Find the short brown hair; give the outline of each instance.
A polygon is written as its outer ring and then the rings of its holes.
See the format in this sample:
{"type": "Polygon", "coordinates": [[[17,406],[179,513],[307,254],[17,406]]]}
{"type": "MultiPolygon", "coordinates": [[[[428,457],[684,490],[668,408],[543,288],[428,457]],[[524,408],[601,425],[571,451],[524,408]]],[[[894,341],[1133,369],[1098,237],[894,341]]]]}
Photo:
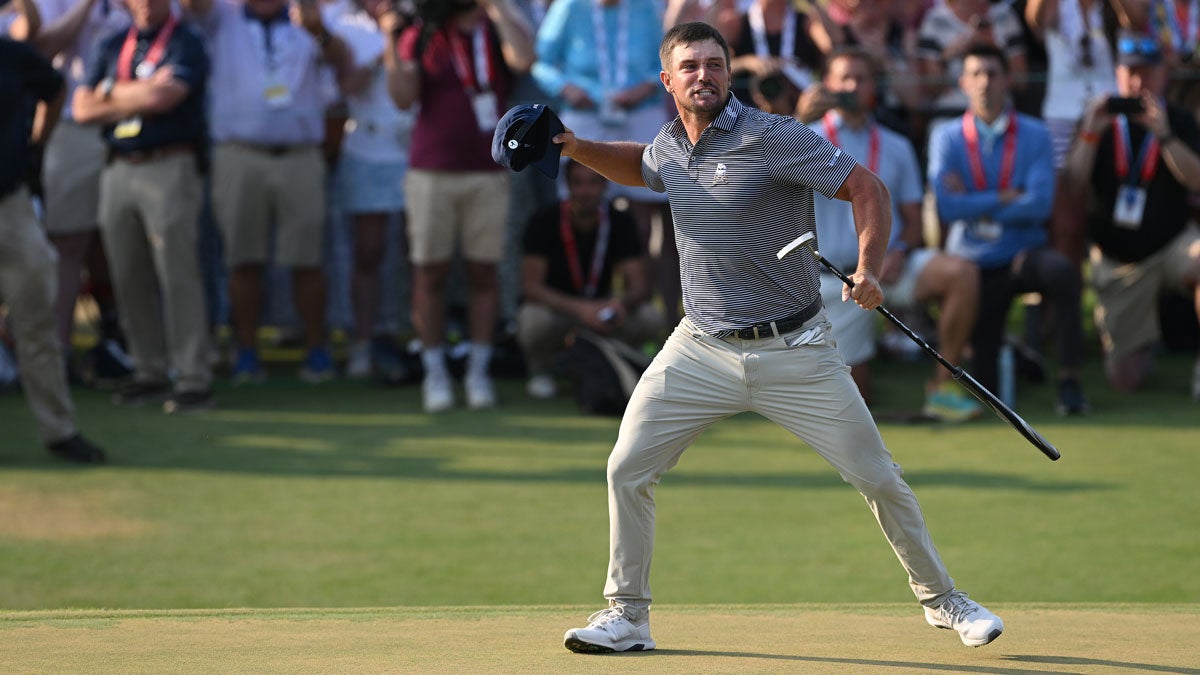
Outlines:
{"type": "Polygon", "coordinates": [[[709,40],[716,42],[723,50],[727,68],[731,62],[730,49],[723,35],[715,27],[703,22],[690,22],[676,25],[666,32],[660,44],[660,63],[664,71],[669,71],[671,53],[677,45],[689,45],[709,40]]]}
{"type": "Polygon", "coordinates": [[[881,67],[877,59],[870,53],[861,47],[852,45],[835,47],[825,58],[822,70],[822,78],[828,75],[832,63],[839,59],[855,59],[867,65],[872,77],[878,79],[881,75],[881,67]]]}

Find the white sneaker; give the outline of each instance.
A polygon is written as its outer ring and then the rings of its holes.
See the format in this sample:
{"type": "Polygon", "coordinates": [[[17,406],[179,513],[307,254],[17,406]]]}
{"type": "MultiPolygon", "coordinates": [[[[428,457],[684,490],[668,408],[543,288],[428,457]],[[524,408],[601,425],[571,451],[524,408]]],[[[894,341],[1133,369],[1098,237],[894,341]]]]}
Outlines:
{"type": "Polygon", "coordinates": [[[555,397],[557,392],[556,383],[553,377],[547,374],[536,374],[529,378],[526,387],[527,394],[534,399],[545,400],[551,399],[555,397]]]}
{"type": "Polygon", "coordinates": [[[594,613],[588,618],[589,624],[586,628],[569,629],[564,636],[564,645],[568,650],[578,653],[604,653],[654,650],[656,645],[650,634],[648,613],[637,625],[624,616],[624,607],[617,605],[594,613]]]}
{"type": "Polygon", "coordinates": [[[366,379],[372,374],[371,347],[370,343],[366,341],[356,342],[349,349],[346,368],[346,377],[353,379],[366,379]]]}
{"type": "Polygon", "coordinates": [[[468,407],[472,410],[486,409],[495,407],[497,402],[492,380],[486,375],[467,374],[464,383],[468,407]]]}
{"type": "Polygon", "coordinates": [[[979,604],[969,599],[966,593],[959,591],[953,591],[943,604],[936,608],[924,607],[926,621],[934,627],[954,630],[958,632],[963,643],[968,646],[978,647],[988,644],[1000,636],[1004,627],[1000,618],[979,604]]]}
{"type": "Polygon", "coordinates": [[[455,404],[452,384],[448,374],[444,373],[431,373],[426,375],[422,383],[423,403],[424,412],[431,414],[445,412],[451,410],[455,404]]]}

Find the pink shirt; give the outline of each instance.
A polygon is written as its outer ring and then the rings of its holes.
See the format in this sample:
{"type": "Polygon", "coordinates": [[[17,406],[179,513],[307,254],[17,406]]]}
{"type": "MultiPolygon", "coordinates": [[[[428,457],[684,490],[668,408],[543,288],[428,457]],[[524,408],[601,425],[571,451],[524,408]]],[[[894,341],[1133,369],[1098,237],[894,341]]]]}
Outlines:
{"type": "MultiPolygon", "coordinates": [[[[447,33],[444,29],[436,33],[427,40],[421,55],[419,112],[413,130],[409,161],[412,168],[442,171],[485,171],[502,170],[491,158],[491,143],[493,131],[481,131],[475,116],[472,99],[475,90],[463,82],[455,65],[454,50],[447,33]]],[[[489,22],[487,26],[488,68],[491,90],[495,92],[497,101],[497,120],[507,109],[506,103],[513,77],[502,56],[495,27],[489,22]]],[[[397,48],[400,59],[414,60],[421,29],[418,24],[407,28],[401,37],[397,48]]],[[[466,62],[473,73],[478,60],[474,51],[472,33],[465,33],[459,42],[465,49],[466,62]]]]}

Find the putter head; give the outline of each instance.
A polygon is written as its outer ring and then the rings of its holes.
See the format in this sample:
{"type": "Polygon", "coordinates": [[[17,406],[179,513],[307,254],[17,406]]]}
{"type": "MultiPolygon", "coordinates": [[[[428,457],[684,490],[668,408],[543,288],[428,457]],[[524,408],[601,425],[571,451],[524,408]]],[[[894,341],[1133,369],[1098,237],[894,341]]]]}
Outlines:
{"type": "Polygon", "coordinates": [[[822,258],[815,246],[815,234],[812,232],[807,232],[786,245],[777,253],[777,257],[780,261],[801,247],[807,246],[818,261],[822,258]]]}

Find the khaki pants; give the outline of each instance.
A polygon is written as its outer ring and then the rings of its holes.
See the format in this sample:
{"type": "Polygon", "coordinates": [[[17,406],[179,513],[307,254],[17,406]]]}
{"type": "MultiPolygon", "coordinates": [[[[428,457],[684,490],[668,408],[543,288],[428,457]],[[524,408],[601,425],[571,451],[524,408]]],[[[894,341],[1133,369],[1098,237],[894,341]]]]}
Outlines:
{"type": "Polygon", "coordinates": [[[916,499],[887,450],[871,416],[831,338],[825,310],[791,334],[755,340],[708,337],[684,318],[638,383],[621,424],[618,438],[608,463],[610,530],[610,564],[604,597],[628,606],[635,618],[646,610],[651,600],[649,577],[654,540],[654,487],[701,432],[722,419],[746,411],[756,412],[786,428],[813,448],[864,496],[906,572],[919,602],[930,607],[955,587],[933,544],[916,499]]]}
{"type": "Polygon", "coordinates": [[[212,379],[205,299],[199,266],[197,242],[202,186],[194,156],[186,152],[139,164],[116,160],[105,169],[101,178],[100,223],[122,326],[135,367],[135,378],[142,381],[166,381],[174,370],[176,391],[202,391],[210,388],[212,379]]]}
{"type": "MultiPolygon", "coordinates": [[[[555,355],[564,349],[565,336],[579,325],[574,317],[556,311],[544,305],[526,303],[520,307],[517,318],[518,326],[516,337],[524,356],[529,374],[548,374],[552,369],[555,355]]],[[[661,313],[650,303],[644,303],[634,312],[630,313],[620,327],[610,335],[640,350],[645,342],[659,340],[662,323],[661,313]]]]}
{"type": "Polygon", "coordinates": [[[27,402],[36,421],[42,441],[48,444],[71,437],[76,433],[74,406],[70,397],[54,314],[54,303],[56,295],[56,254],[37,220],[27,188],[22,187],[0,200],[0,298],[9,308],[9,322],[17,342],[17,357],[22,385],[27,402]]]}

